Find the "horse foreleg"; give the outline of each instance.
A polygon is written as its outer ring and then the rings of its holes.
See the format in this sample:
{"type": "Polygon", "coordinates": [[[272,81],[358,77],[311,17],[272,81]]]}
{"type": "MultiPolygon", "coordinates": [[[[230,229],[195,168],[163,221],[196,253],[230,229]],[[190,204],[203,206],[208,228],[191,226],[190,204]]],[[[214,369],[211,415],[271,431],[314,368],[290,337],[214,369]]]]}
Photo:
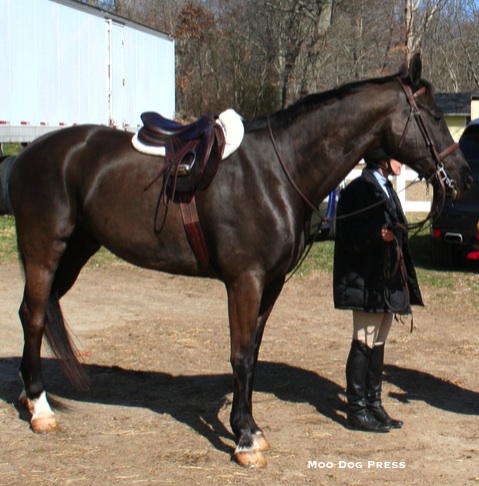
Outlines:
{"type": "Polygon", "coordinates": [[[231,342],[231,360],[234,382],[234,392],[230,423],[237,440],[237,446],[234,453],[234,459],[241,465],[247,467],[262,467],[266,465],[266,461],[262,452],[271,448],[262,431],[253,419],[252,410],[252,398],[255,368],[265,325],[275,301],[281,290],[283,282],[270,286],[263,295],[261,281],[251,276],[246,276],[228,287],[228,304],[230,320],[231,342]]]}

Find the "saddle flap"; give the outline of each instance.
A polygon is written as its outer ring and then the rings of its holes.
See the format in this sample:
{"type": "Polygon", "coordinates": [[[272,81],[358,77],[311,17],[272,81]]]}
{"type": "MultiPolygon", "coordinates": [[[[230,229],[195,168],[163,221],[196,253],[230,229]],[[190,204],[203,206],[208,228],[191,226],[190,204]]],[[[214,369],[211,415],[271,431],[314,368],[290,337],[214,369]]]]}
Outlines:
{"type": "Polygon", "coordinates": [[[185,142],[180,148],[174,143],[178,139],[173,139],[166,144],[166,152],[167,164],[171,162],[176,169],[177,174],[180,175],[180,171],[186,169],[185,176],[177,178],[175,181],[169,179],[168,183],[170,187],[175,187],[175,191],[184,192],[194,191],[197,189],[205,189],[211,182],[218,168],[224,148],[224,136],[220,127],[214,125],[208,130],[196,141],[185,142]],[[170,152],[172,159],[169,159],[170,152]],[[176,149],[172,148],[176,145],[176,149]]]}

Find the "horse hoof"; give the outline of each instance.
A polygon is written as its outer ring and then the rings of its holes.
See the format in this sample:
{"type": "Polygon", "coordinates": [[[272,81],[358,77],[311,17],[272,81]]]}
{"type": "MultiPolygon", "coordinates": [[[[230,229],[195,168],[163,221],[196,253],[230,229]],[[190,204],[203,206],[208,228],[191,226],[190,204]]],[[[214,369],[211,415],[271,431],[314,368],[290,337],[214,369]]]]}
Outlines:
{"type": "Polygon", "coordinates": [[[55,416],[51,414],[38,414],[38,416],[32,417],[30,424],[33,432],[38,433],[47,433],[55,431],[57,428],[57,424],[55,416]]]}
{"type": "Polygon", "coordinates": [[[257,450],[249,450],[245,450],[235,451],[234,456],[234,460],[241,466],[247,468],[261,468],[266,466],[267,462],[264,456],[261,451],[257,450]]]}
{"type": "Polygon", "coordinates": [[[259,451],[266,451],[270,450],[271,447],[269,443],[262,432],[259,432],[254,435],[253,449],[259,451]]]}

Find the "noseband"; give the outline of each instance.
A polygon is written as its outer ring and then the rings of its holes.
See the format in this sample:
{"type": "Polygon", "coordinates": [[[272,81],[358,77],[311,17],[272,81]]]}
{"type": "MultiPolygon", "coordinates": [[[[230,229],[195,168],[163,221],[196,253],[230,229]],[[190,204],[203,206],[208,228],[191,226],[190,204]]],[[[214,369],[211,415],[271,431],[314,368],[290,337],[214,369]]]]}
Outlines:
{"type": "Polygon", "coordinates": [[[447,190],[455,191],[454,186],[444,167],[443,160],[460,146],[458,143],[453,143],[439,154],[432,139],[419,109],[416,102],[416,98],[426,92],[426,87],[423,87],[413,93],[411,88],[401,77],[397,77],[398,81],[405,93],[408,102],[410,106],[410,113],[403,133],[400,140],[397,151],[399,151],[404,140],[411,121],[414,117],[424,140],[430,151],[433,159],[435,163],[436,169],[432,175],[426,182],[429,182],[436,176],[440,184],[444,195],[447,190]]]}

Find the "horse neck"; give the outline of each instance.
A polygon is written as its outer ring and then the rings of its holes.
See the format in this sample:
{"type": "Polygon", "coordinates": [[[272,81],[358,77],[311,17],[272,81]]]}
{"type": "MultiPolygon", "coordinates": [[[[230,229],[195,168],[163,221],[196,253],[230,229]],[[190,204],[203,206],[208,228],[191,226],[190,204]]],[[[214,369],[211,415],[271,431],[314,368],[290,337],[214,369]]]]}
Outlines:
{"type": "Polygon", "coordinates": [[[384,87],[374,86],[374,99],[371,93],[373,87],[366,85],[363,88],[348,94],[346,98],[330,101],[307,113],[297,117],[288,127],[273,136],[278,139],[278,147],[285,147],[285,164],[289,163],[292,176],[305,196],[316,206],[328,193],[342,181],[361,159],[367,151],[377,145],[382,133],[390,128],[390,116],[397,103],[397,97],[393,96],[391,89],[379,89],[384,87]]]}

